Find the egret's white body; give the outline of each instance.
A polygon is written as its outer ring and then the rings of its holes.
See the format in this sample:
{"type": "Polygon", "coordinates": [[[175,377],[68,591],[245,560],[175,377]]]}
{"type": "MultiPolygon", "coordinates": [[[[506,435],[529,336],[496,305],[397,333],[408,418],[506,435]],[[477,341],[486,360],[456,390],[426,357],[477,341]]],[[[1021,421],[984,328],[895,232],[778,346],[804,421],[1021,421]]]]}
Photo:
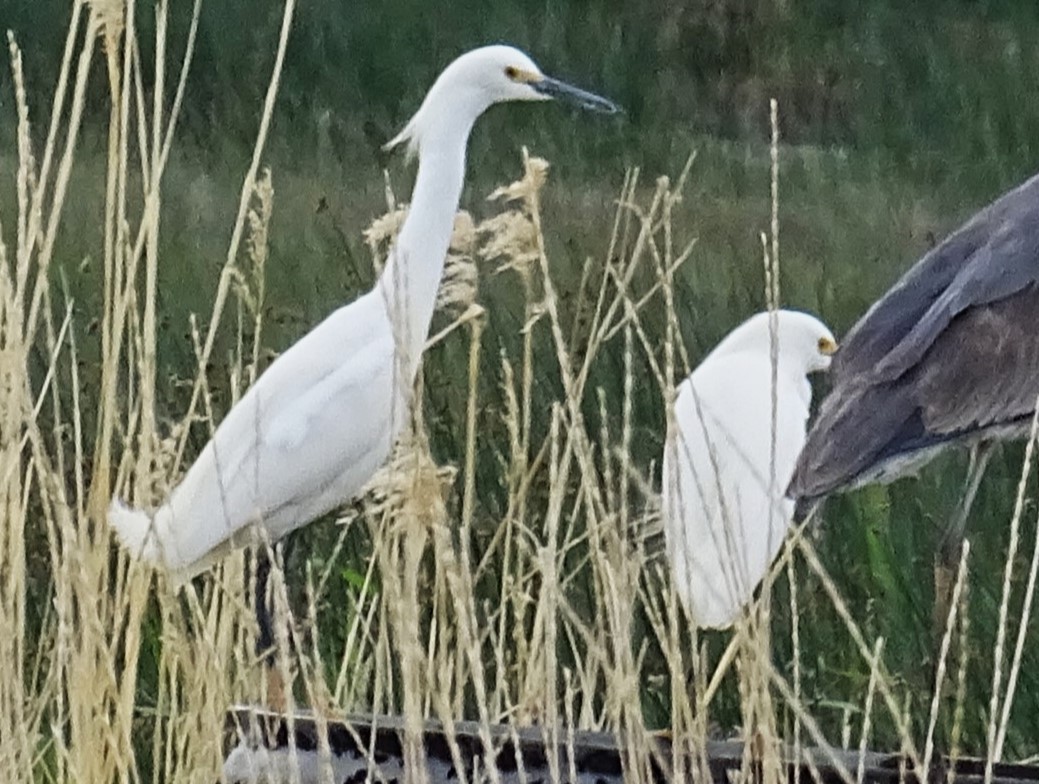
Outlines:
{"type": "Polygon", "coordinates": [[[182,581],[203,570],[227,550],[254,540],[261,524],[267,537],[273,541],[354,497],[388,457],[407,420],[411,394],[428,332],[463,184],[467,141],[475,120],[495,102],[565,97],[589,109],[616,111],[611,103],[545,76],[526,55],[508,46],[489,46],[461,55],[439,76],[413,119],[389,145],[407,143],[420,162],[409,212],[374,289],[336,311],[273,362],[222,421],[215,434],[165,503],[153,512],[130,509],[114,498],[108,518],[122,544],[133,553],[163,566],[182,581]]]}
{"type": "Polygon", "coordinates": [[[813,316],[783,309],[773,314],[757,314],[730,333],[678,387],[673,422],[663,457],[663,512],[666,543],[677,594],[698,626],[724,628],[732,623],[752,596],[782,544],[794,512],[794,502],[784,494],[805,441],[811,396],[808,373],[827,368],[836,345],[831,332],[813,316]],[[776,349],[774,399],[773,384],[772,333],[776,349]],[[773,452],[773,398],[775,402],[775,447],[773,452]]]}

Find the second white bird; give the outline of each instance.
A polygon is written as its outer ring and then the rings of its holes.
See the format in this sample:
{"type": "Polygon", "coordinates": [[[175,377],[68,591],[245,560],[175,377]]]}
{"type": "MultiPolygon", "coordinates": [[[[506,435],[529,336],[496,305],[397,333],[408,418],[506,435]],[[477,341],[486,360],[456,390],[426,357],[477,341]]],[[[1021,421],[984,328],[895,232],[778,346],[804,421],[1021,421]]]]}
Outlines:
{"type": "Polygon", "coordinates": [[[735,621],[767,571],[782,544],[794,512],[794,502],[784,494],[805,441],[811,394],[807,374],[828,368],[836,343],[832,334],[820,321],[804,313],[783,310],[757,314],[731,332],[678,387],[673,424],[663,456],[663,510],[666,544],[677,594],[698,626],[723,628],[735,621]],[[773,375],[773,345],[775,350],[775,379],[773,375]]]}

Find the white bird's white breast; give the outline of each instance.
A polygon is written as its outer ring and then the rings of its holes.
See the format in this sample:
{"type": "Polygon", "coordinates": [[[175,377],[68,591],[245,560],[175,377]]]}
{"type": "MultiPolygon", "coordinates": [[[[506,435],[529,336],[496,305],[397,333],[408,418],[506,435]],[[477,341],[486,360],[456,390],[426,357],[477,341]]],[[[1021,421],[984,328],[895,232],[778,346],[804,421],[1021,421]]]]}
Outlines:
{"type": "Polygon", "coordinates": [[[784,540],[795,506],[784,494],[805,438],[811,390],[804,375],[779,366],[776,391],[775,449],[773,458],[771,365],[767,356],[749,352],[712,357],[680,385],[675,407],[674,430],[668,440],[663,462],[663,510],[667,543],[676,589],[699,626],[726,626],[733,622],[766,572],[784,540]]]}

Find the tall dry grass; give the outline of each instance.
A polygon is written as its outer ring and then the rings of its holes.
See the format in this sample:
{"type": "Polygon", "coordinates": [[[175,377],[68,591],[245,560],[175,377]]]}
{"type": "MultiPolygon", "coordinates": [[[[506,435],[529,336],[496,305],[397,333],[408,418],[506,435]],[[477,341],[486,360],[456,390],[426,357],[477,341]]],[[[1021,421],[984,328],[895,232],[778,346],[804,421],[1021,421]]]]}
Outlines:
{"type": "MultiPolygon", "coordinates": [[[[549,164],[524,152],[521,179],[490,194],[499,211],[481,223],[460,215],[440,304],[448,324],[430,339],[430,351],[451,340],[465,358],[451,381],[466,398],[464,450],[446,465],[433,458],[422,408],[415,411],[413,429],[359,505],[340,517],[340,542],[360,527],[371,542],[370,564],[339,613],[347,632],[331,657],[317,621],[337,565],[334,552],[306,574],[305,605],[291,612],[284,569],[273,569],[277,653],[288,709],[309,705],[325,718],[343,711],[403,713],[409,725],[411,775],[424,778],[416,732],[424,718],[479,720],[489,749],[491,723],[535,724],[555,741],[572,726],[623,732],[627,775],[648,781],[655,749],[643,710],[648,691],[667,701],[674,752],[658,762],[678,777],[704,768],[718,684],[734,684],[749,750],[742,777],[752,779],[756,748],[765,778],[777,780],[784,743],[867,748],[878,724],[890,725],[914,764],[932,758],[940,720],[951,726],[944,747],[956,751],[968,657],[979,644],[996,644],[987,745],[990,760],[1000,759],[1018,677],[1025,624],[1039,563],[1037,540],[1023,594],[1013,575],[1032,464],[1031,449],[1024,467],[996,641],[972,640],[965,610],[969,595],[969,549],[965,550],[935,679],[954,697],[911,695],[884,665],[884,640],[867,638],[805,535],[797,531],[725,653],[718,657],[677,605],[661,555],[654,468],[633,463],[634,388],[654,384],[669,412],[673,383],[692,366],[679,338],[672,277],[695,253],[695,240],[671,220],[695,164],[646,188],[637,169],[627,175],[605,246],[584,263],[578,300],[562,308],[546,249],[542,195],[549,182],[549,164]],[[505,443],[494,467],[508,501],[490,536],[482,536],[478,466],[487,314],[479,304],[479,277],[508,276],[523,293],[524,323],[519,354],[500,356],[505,443]],[[843,706],[835,711],[801,692],[798,584],[815,579],[870,671],[862,692],[828,696],[843,706]],[[593,366],[606,355],[621,357],[620,412],[601,389],[590,387],[593,366]],[[790,626],[780,625],[769,609],[772,579],[787,583],[790,626]],[[792,635],[793,663],[775,661],[772,639],[792,635]],[[553,383],[560,393],[548,409],[535,405],[533,388],[553,383]],[[912,716],[927,716],[927,733],[915,734],[912,716]]],[[[244,174],[238,215],[208,319],[191,326],[198,363],[189,409],[161,427],[156,410],[158,275],[164,175],[189,70],[195,27],[180,58],[176,90],[167,91],[166,1],[158,0],[153,89],[144,90],[133,3],[75,3],[46,135],[40,138],[24,91],[18,42],[8,39],[18,125],[17,215],[0,215],[0,493],[4,522],[0,559],[0,762],[10,781],[213,781],[221,769],[225,708],[266,701],[263,665],[255,656],[246,553],[232,556],[181,592],[115,550],[102,516],[113,490],[144,506],[160,499],[188,460],[189,435],[219,422],[206,370],[219,334],[232,333],[229,387],[238,395],[262,370],[267,235],[277,204],[277,172],[262,170],[263,150],[294,8],[288,0],[251,166],[244,174]],[[103,312],[80,314],[50,264],[75,161],[89,69],[101,58],[111,87],[103,247],[81,249],[103,259],[103,312]],[[100,383],[88,388],[81,379],[75,320],[98,316],[100,383]]],[[[762,236],[769,305],[779,302],[778,187],[774,157],[772,236],[762,236]]],[[[388,187],[388,214],[368,231],[376,264],[402,216],[388,187]]],[[[862,768],[843,771],[848,782],[862,778],[862,768]]]]}

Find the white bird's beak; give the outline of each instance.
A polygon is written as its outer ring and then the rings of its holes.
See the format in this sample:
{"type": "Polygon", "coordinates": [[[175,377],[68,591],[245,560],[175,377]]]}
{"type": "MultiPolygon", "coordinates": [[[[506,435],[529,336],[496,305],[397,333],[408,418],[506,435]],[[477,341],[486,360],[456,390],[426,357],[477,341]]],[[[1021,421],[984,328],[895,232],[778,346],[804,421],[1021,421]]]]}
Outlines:
{"type": "Polygon", "coordinates": [[[541,76],[540,78],[529,83],[535,91],[547,97],[562,100],[573,104],[585,110],[608,114],[620,112],[619,106],[602,97],[548,76],[541,76]]]}

